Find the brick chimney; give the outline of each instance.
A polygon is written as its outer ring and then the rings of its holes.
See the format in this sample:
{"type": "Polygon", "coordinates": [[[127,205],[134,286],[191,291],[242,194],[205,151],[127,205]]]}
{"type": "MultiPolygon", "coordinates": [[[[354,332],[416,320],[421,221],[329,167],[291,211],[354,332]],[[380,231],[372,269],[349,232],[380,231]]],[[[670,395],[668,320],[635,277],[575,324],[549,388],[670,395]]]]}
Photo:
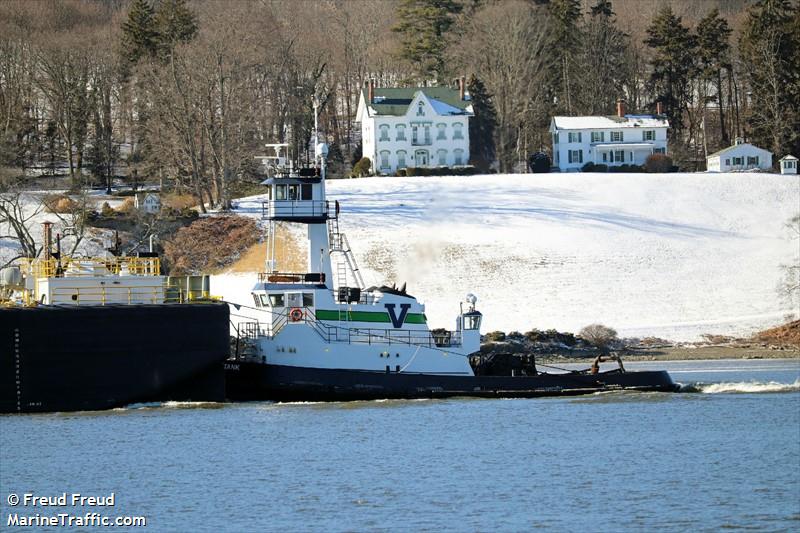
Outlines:
{"type": "Polygon", "coordinates": [[[656,115],[663,115],[663,105],[661,101],[657,101],[656,104],[656,115]]]}
{"type": "Polygon", "coordinates": [[[374,103],[374,98],[375,80],[370,78],[369,82],[368,95],[368,101],[370,104],[374,103]]]}
{"type": "Polygon", "coordinates": [[[464,76],[459,77],[459,90],[460,100],[463,101],[465,100],[466,81],[464,76]]]}
{"type": "Polygon", "coordinates": [[[624,99],[621,98],[617,100],[617,116],[621,118],[624,118],[626,113],[626,103],[624,99]]]}

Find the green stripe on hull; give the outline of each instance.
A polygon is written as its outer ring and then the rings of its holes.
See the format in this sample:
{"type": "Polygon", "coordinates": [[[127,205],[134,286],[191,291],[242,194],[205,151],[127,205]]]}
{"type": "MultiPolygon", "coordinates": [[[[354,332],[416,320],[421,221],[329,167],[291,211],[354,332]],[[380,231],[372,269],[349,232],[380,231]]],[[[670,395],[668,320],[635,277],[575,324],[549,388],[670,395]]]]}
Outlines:
{"type": "MultiPolygon", "coordinates": [[[[390,323],[391,321],[388,313],[384,312],[351,311],[341,312],[334,310],[318,310],[315,311],[315,315],[318,320],[334,321],[369,322],[390,323]]],[[[418,313],[408,313],[403,323],[414,324],[426,324],[426,318],[424,314],[418,313]]]]}

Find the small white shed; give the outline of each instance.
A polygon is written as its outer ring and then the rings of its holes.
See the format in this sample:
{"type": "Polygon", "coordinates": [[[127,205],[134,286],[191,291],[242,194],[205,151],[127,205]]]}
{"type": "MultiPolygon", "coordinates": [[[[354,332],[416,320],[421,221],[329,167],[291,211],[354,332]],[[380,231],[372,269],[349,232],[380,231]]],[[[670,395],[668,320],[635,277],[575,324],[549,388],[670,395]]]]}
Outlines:
{"type": "Polygon", "coordinates": [[[781,174],[798,174],[798,158],[794,156],[789,154],[780,159],[780,166],[781,174]]]}
{"type": "Polygon", "coordinates": [[[739,137],[733,146],[726,148],[708,156],[707,161],[707,171],[712,172],[721,172],[740,171],[757,169],[762,170],[768,170],[772,168],[772,153],[766,150],[745,142],[739,137]]]}

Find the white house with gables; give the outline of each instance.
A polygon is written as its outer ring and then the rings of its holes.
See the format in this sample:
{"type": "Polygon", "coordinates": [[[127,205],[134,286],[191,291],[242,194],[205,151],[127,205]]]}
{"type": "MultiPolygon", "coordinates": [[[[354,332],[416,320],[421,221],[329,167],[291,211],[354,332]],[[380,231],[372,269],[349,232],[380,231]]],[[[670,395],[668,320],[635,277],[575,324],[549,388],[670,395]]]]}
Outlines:
{"type": "Polygon", "coordinates": [[[552,136],[553,154],[552,164],[561,171],[578,171],[588,162],[610,166],[629,164],[643,165],[649,155],[656,153],[666,154],[668,121],[660,112],[660,104],[655,115],[634,115],[626,114],[624,100],[617,103],[617,116],[556,116],[551,119],[550,132],[552,136]]]}
{"type": "Polygon", "coordinates": [[[355,121],[361,123],[363,155],[371,160],[376,174],[391,174],[405,167],[457,167],[469,164],[469,133],[468,120],[474,114],[469,95],[465,89],[465,81],[462,77],[458,83],[459,87],[376,88],[373,80],[367,83],[361,93],[355,121]]]}
{"type": "Polygon", "coordinates": [[[772,166],[772,153],[746,142],[741,138],[737,138],[734,145],[714,153],[707,157],[707,171],[712,172],[723,172],[753,170],[769,170],[772,166]]]}
{"type": "Polygon", "coordinates": [[[134,200],[134,207],[142,212],[150,214],[156,214],[160,212],[161,208],[161,200],[159,194],[154,192],[145,192],[141,193],[136,193],[134,200]]]}

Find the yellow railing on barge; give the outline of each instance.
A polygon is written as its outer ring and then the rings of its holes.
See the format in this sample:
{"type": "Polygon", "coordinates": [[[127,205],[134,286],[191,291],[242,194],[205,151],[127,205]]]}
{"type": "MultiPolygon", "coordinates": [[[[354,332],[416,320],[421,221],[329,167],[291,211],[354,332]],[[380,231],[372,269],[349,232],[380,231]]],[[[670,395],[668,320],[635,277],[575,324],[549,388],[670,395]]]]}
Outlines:
{"type": "Polygon", "coordinates": [[[68,257],[60,261],[55,258],[26,260],[27,271],[35,278],[45,278],[56,277],[60,275],[77,276],[123,275],[155,276],[160,274],[160,259],[156,257],[122,257],[100,258],[74,258],[68,257]]]}

